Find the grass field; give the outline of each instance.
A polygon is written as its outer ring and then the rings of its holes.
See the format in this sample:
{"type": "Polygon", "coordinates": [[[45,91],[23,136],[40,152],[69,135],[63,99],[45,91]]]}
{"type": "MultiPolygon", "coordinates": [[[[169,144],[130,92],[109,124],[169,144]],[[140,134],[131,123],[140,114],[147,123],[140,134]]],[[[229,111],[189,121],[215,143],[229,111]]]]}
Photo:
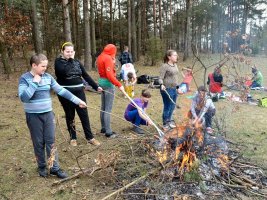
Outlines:
{"type": "MultiPolygon", "coordinates": [[[[5,80],[3,76],[0,81],[1,94],[0,101],[1,114],[0,123],[0,199],[86,199],[95,200],[100,199],[121,186],[116,184],[116,177],[113,171],[109,168],[96,172],[91,176],[83,176],[78,179],[74,179],[59,186],[52,186],[52,183],[58,179],[51,177],[44,179],[39,177],[37,172],[35,159],[28,129],[27,128],[22,104],[19,100],[17,94],[18,78],[22,72],[13,74],[9,80],[5,80]]],[[[78,135],[78,148],[69,147],[68,138],[63,110],[57,98],[53,93],[53,107],[58,123],[56,134],[56,141],[62,168],[66,170],[70,175],[74,173],[78,166],[75,157],[83,155],[80,160],[81,168],[89,168],[94,166],[94,160],[100,153],[105,154],[116,150],[121,152],[121,159],[127,157],[131,157],[133,162],[124,167],[129,169],[134,174],[141,174],[146,172],[132,164],[141,159],[136,148],[142,139],[135,136],[130,129],[130,124],[123,120],[123,114],[128,102],[117,90],[113,110],[112,127],[120,136],[114,139],[108,139],[99,134],[100,128],[99,116],[100,100],[100,94],[89,92],[86,93],[89,113],[92,129],[102,144],[99,148],[86,144],[79,119],[76,120],[78,135]]],[[[217,117],[224,127],[227,139],[242,145],[242,151],[244,156],[267,171],[267,126],[266,122],[267,116],[267,108],[263,108],[246,104],[235,103],[225,100],[221,100],[215,104],[217,111],[217,117]]],[[[148,114],[156,123],[161,124],[162,100],[158,89],[151,89],[152,96],[148,110],[148,114]]],[[[179,122],[183,121],[189,108],[191,101],[187,96],[194,94],[190,93],[179,97],[178,103],[182,108],[175,110],[175,120],[179,122]]],[[[159,66],[143,66],[140,62],[135,66],[139,70],[138,74],[158,75],[159,66]]],[[[265,78],[267,76],[267,57],[251,57],[252,61],[262,72],[265,78]]],[[[220,56],[205,56],[202,61],[208,65],[218,62],[220,56]]],[[[194,76],[198,85],[203,83],[203,70],[199,70],[194,76]]],[[[253,98],[259,98],[267,95],[267,92],[252,91],[253,98]]],[[[178,62],[179,68],[192,65],[193,61],[178,62]]],[[[241,63],[238,67],[242,69],[244,73],[248,73],[251,69],[241,63]]],[[[137,85],[135,91],[137,97],[142,89],[148,85],[137,85]]],[[[149,132],[148,137],[152,137],[156,132],[154,128],[144,128],[149,132]]],[[[89,73],[97,80],[97,73],[93,71],[89,73]]],[[[196,64],[195,70],[200,69],[200,65],[196,64]]],[[[194,91],[196,87],[194,84],[191,89],[194,91]]],[[[267,88],[267,80],[263,83],[267,88]]]]}

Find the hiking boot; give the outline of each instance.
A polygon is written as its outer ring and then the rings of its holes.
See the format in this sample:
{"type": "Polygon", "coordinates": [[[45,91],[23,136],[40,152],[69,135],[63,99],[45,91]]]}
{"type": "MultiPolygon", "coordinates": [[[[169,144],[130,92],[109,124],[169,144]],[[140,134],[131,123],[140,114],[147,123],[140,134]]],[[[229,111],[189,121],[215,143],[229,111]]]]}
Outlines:
{"type": "Polygon", "coordinates": [[[105,136],[108,138],[113,138],[117,137],[117,134],[114,132],[110,133],[106,133],[105,136]]]}
{"type": "Polygon", "coordinates": [[[88,140],[88,143],[93,145],[98,146],[100,145],[100,142],[94,138],[90,140],[88,140]]]}
{"type": "Polygon", "coordinates": [[[133,129],[134,132],[138,134],[145,134],[145,132],[138,126],[134,126],[133,129]]]}
{"type": "Polygon", "coordinates": [[[54,175],[61,179],[64,179],[68,177],[67,173],[60,169],[56,171],[50,170],[50,174],[53,175],[54,175]]]}
{"type": "Polygon", "coordinates": [[[47,178],[48,174],[46,167],[42,168],[38,168],[38,172],[40,176],[45,178],[46,176],[47,178]]]}
{"type": "Polygon", "coordinates": [[[76,145],[77,147],[77,140],[75,139],[73,139],[70,141],[70,145],[75,147],[76,145]]]}

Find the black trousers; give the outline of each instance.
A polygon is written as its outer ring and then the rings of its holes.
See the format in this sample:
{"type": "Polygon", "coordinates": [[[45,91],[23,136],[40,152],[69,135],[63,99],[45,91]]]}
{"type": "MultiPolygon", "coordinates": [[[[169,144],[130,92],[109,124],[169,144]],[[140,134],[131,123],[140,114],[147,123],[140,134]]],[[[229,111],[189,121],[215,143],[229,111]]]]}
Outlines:
{"type": "MultiPolygon", "coordinates": [[[[70,101],[60,96],[58,96],[59,100],[61,103],[65,112],[66,122],[68,130],[70,134],[70,138],[73,139],[77,139],[77,136],[75,126],[75,109],[81,121],[85,136],[87,140],[91,140],[93,137],[90,126],[89,117],[88,113],[87,108],[81,108],[77,105],[70,101]]],[[[86,102],[86,98],[83,87],[78,87],[80,88],[65,88],[68,90],[73,94],[82,100],[86,102]]]]}

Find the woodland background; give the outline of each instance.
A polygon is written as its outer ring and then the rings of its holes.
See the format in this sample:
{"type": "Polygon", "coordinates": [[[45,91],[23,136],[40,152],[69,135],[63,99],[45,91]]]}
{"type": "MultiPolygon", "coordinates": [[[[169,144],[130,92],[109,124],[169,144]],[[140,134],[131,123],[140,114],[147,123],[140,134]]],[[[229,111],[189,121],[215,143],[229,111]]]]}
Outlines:
{"type": "MultiPolygon", "coordinates": [[[[235,75],[231,78],[239,78],[245,74],[251,74],[251,65],[256,65],[267,77],[267,46],[266,1],[250,0],[112,0],[0,0],[0,113],[0,199],[83,199],[98,200],[158,167],[159,163],[155,158],[148,156],[143,144],[144,139],[153,140],[156,132],[152,127],[144,127],[147,133],[144,138],[136,136],[130,129],[131,125],[123,120],[123,113],[129,102],[117,91],[112,114],[112,127],[119,135],[117,139],[109,140],[100,134],[99,110],[101,101],[98,93],[86,92],[88,108],[92,130],[102,145],[96,148],[86,143],[80,121],[76,120],[78,136],[78,145],[76,149],[69,145],[69,136],[65,123],[64,112],[55,94],[52,93],[53,106],[57,121],[56,142],[60,157],[61,166],[70,176],[80,170],[95,169],[97,158],[115,153],[120,155],[114,165],[56,186],[51,185],[59,179],[52,177],[43,179],[38,176],[34,154],[22,104],[17,95],[18,80],[21,74],[30,68],[29,59],[34,52],[41,52],[47,55],[50,61],[48,71],[53,74],[53,61],[60,52],[62,43],[72,41],[75,45],[76,57],[84,62],[86,68],[95,81],[99,75],[94,69],[96,56],[107,43],[114,43],[118,48],[118,54],[122,51],[124,45],[128,45],[135,61],[134,65],[140,74],[157,75],[164,51],[171,48],[178,51],[179,56],[178,67],[194,66],[194,80],[191,93],[179,96],[178,103],[182,108],[175,110],[174,117],[179,124],[186,118],[191,102],[188,96],[193,95],[197,85],[203,84],[203,77],[215,67],[222,60],[230,58],[221,69],[227,83],[229,75],[235,75]]],[[[225,100],[221,100],[214,105],[218,111],[214,120],[215,134],[224,135],[227,140],[239,145],[242,156],[263,169],[266,175],[267,168],[266,123],[267,113],[265,108],[225,100]]],[[[152,96],[147,113],[157,124],[161,124],[162,102],[158,89],[151,89],[152,96]]],[[[266,92],[252,91],[252,98],[257,99],[266,96],[266,92]]],[[[147,85],[138,84],[135,89],[137,97],[147,85]]],[[[265,199],[247,195],[235,199],[265,199]]],[[[123,193],[115,199],[126,199],[123,193]]],[[[226,194],[221,197],[227,199],[234,199],[226,194]]],[[[183,79],[179,73],[179,80],[183,79]]],[[[263,85],[267,87],[265,80],[263,85]]]]}
{"type": "Polygon", "coordinates": [[[61,45],[66,41],[71,41],[75,44],[76,58],[84,58],[85,67],[89,70],[95,67],[94,62],[103,47],[109,43],[114,43],[122,51],[124,45],[128,45],[135,61],[139,61],[141,56],[145,56],[145,65],[153,65],[162,58],[163,51],[171,48],[181,52],[184,61],[192,55],[192,50],[207,53],[237,53],[242,52],[256,54],[267,52],[267,25],[265,20],[266,14],[266,2],[262,0],[39,0],[0,0],[0,46],[1,62],[5,73],[10,74],[15,69],[17,56],[24,59],[27,67],[29,57],[33,51],[45,53],[50,60],[57,56],[60,51],[61,45]]]}

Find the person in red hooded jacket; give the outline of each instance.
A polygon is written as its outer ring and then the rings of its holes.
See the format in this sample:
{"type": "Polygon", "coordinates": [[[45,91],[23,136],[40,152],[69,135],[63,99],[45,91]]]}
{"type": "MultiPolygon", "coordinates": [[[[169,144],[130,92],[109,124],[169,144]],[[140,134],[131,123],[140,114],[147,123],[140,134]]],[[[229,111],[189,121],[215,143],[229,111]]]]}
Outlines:
{"type": "Polygon", "coordinates": [[[101,124],[101,133],[105,134],[106,137],[114,137],[116,136],[115,132],[112,131],[110,123],[110,112],[111,114],[114,99],[115,87],[116,86],[124,93],[125,93],[124,88],[119,80],[116,79],[115,64],[115,57],[117,50],[116,46],[112,44],[109,44],[104,47],[104,49],[97,59],[97,66],[100,77],[98,81],[99,85],[99,86],[103,88],[103,91],[101,95],[101,110],[100,114],[101,124]]]}

